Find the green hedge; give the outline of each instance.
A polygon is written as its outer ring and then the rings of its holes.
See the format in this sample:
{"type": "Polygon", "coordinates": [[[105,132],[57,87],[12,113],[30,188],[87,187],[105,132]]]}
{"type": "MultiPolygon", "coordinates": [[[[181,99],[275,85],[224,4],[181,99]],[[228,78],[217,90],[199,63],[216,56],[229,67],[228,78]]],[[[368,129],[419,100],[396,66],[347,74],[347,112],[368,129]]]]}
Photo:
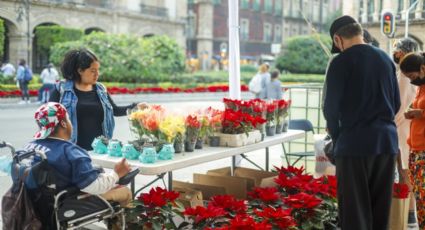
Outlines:
{"type": "Polygon", "coordinates": [[[57,65],[61,63],[65,53],[71,49],[86,47],[90,49],[97,55],[100,60],[101,66],[101,81],[112,82],[147,83],[156,83],[173,79],[184,71],[185,66],[184,61],[184,52],[178,45],[175,40],[165,36],[155,36],[147,38],[142,38],[130,35],[116,35],[94,32],[89,35],[84,36],[82,40],[73,42],[59,43],[53,46],[50,59],[53,63],[57,65]]]}
{"type": "Polygon", "coordinates": [[[285,52],[277,58],[276,62],[276,66],[279,70],[283,70],[288,71],[292,73],[301,73],[320,74],[324,74],[326,69],[329,58],[324,51],[317,40],[320,39],[330,51],[332,42],[328,35],[311,35],[309,36],[299,36],[291,38],[288,41],[287,48],[285,52]]]}
{"type": "Polygon", "coordinates": [[[62,27],[57,25],[51,26],[40,26],[36,27],[35,34],[38,52],[44,52],[49,53],[52,46],[58,43],[61,43],[69,41],[75,41],[81,39],[84,33],[81,29],[67,28],[62,27]]]}
{"type": "Polygon", "coordinates": [[[0,19],[0,61],[3,60],[4,51],[5,35],[5,29],[4,20],[0,19]]]}

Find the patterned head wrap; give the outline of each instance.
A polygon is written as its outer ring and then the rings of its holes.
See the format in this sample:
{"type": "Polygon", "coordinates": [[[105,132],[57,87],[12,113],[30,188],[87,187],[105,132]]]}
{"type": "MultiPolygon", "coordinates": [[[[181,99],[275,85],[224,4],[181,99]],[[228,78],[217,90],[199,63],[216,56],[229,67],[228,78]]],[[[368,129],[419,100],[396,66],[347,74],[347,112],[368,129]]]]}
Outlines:
{"type": "Polygon", "coordinates": [[[39,107],[35,113],[34,117],[36,121],[40,128],[40,129],[34,136],[35,139],[43,139],[47,137],[52,133],[55,128],[59,123],[62,120],[66,117],[66,110],[64,106],[58,103],[54,102],[49,102],[39,107]]]}

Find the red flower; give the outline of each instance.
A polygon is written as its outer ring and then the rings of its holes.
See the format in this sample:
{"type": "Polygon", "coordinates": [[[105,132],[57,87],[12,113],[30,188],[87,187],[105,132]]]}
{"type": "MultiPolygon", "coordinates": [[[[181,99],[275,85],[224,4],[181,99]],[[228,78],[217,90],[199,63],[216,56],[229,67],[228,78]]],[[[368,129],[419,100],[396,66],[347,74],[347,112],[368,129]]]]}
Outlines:
{"type": "Polygon", "coordinates": [[[197,118],[197,116],[195,115],[188,115],[186,118],[186,119],[185,123],[187,127],[189,127],[199,129],[201,125],[201,124],[197,118]]]}
{"type": "Polygon", "coordinates": [[[295,209],[313,209],[319,206],[322,202],[322,200],[318,198],[313,195],[310,195],[302,192],[294,195],[289,195],[288,197],[284,198],[283,199],[285,204],[286,204],[295,209]]]}
{"type": "Polygon", "coordinates": [[[393,186],[393,197],[399,199],[406,199],[409,195],[409,189],[407,185],[405,184],[394,183],[393,186]]]}
{"type": "Polygon", "coordinates": [[[251,216],[241,215],[237,215],[232,219],[230,221],[230,226],[226,229],[233,230],[263,230],[272,229],[272,226],[265,221],[261,222],[255,222],[255,221],[251,216]]]}
{"type": "Polygon", "coordinates": [[[213,197],[212,197],[210,202],[209,205],[211,205],[215,207],[220,207],[227,211],[227,212],[238,213],[244,213],[247,209],[247,207],[244,200],[238,200],[234,197],[230,195],[218,195],[213,197]]]}
{"type": "Polygon", "coordinates": [[[211,205],[208,205],[207,208],[200,206],[198,206],[194,208],[190,207],[186,208],[184,212],[182,213],[185,215],[193,218],[195,224],[207,219],[214,218],[224,217],[227,213],[223,208],[219,207],[215,207],[211,205]]]}
{"type": "Polygon", "coordinates": [[[298,175],[302,175],[305,171],[303,165],[301,168],[297,168],[292,166],[284,167],[279,168],[275,166],[275,169],[280,173],[282,173],[289,176],[298,175]]]}
{"type": "Polygon", "coordinates": [[[279,200],[280,198],[277,188],[273,187],[259,188],[261,187],[256,187],[250,192],[248,192],[248,196],[252,199],[259,199],[265,203],[272,203],[279,200]]]}
{"type": "Polygon", "coordinates": [[[296,225],[295,221],[294,220],[291,215],[291,210],[289,209],[285,210],[281,208],[276,208],[266,207],[268,208],[263,208],[265,209],[261,211],[257,210],[254,210],[255,214],[263,219],[272,225],[274,225],[280,229],[287,229],[291,227],[295,227],[296,225]]]}
{"type": "Polygon", "coordinates": [[[141,194],[138,198],[139,201],[143,202],[144,205],[151,207],[161,207],[165,205],[170,202],[172,203],[179,197],[179,193],[174,191],[168,191],[159,187],[155,187],[157,188],[153,188],[147,193],[141,194]]]}

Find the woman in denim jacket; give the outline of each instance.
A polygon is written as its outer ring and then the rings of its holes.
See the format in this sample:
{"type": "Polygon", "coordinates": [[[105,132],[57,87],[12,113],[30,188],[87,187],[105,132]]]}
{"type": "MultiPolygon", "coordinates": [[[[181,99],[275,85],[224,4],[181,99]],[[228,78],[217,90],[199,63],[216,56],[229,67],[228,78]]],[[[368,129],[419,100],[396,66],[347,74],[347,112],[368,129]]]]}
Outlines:
{"type": "Polygon", "coordinates": [[[98,82],[100,64],[99,60],[94,53],[86,49],[79,49],[77,50],[72,50],[66,53],[61,68],[62,73],[66,81],[59,83],[51,95],[50,101],[62,103],[65,106],[69,114],[71,122],[74,128],[71,138],[72,142],[87,150],[92,150],[91,144],[95,137],[102,135],[108,138],[112,138],[115,124],[114,120],[114,116],[126,116],[126,110],[135,107],[136,103],[126,106],[118,106],[113,102],[104,85],[98,82]]]}

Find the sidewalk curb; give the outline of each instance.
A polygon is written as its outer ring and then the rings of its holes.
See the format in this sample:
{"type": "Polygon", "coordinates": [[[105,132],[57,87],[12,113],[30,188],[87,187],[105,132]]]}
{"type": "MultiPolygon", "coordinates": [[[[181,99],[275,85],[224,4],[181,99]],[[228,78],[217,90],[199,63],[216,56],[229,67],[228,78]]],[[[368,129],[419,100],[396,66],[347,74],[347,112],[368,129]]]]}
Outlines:
{"type": "MultiPolygon", "coordinates": [[[[159,103],[175,102],[208,101],[221,101],[224,97],[228,97],[228,92],[206,92],[204,93],[172,93],[150,94],[123,94],[111,95],[112,98],[117,105],[122,105],[131,103],[136,102],[159,103]]],[[[31,107],[37,108],[40,104],[35,103],[36,97],[32,97],[32,104],[18,104],[18,102],[22,100],[19,98],[4,98],[0,99],[0,109],[26,108],[31,107]]],[[[253,98],[253,94],[249,92],[241,92],[241,99],[249,99],[253,98]]]]}

